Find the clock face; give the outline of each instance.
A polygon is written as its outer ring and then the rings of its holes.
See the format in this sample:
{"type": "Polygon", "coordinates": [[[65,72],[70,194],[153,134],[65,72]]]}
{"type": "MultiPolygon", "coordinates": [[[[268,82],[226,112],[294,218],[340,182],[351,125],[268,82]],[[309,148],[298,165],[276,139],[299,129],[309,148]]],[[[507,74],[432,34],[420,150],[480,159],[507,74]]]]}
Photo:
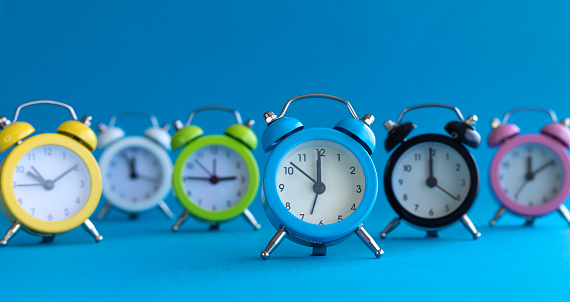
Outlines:
{"type": "Polygon", "coordinates": [[[91,178],[87,167],[83,160],[73,151],[60,145],[44,145],[28,151],[19,161],[13,176],[13,186],[15,195],[20,205],[27,213],[40,220],[57,222],[70,218],[79,212],[84,207],[91,190],[91,178]]]}
{"type": "Polygon", "coordinates": [[[524,143],[513,148],[503,157],[499,167],[499,180],[501,188],[511,199],[520,204],[528,207],[539,206],[547,203],[556,197],[562,188],[565,176],[563,166],[559,157],[555,154],[553,150],[541,144],[533,143],[524,143]]]}
{"type": "Polygon", "coordinates": [[[362,167],[356,157],[345,147],[337,143],[326,140],[310,140],[294,147],[282,159],[277,170],[276,181],[276,189],[281,200],[289,212],[299,219],[312,224],[323,225],[332,224],[347,218],[357,209],[361,202],[365,191],[365,180],[362,167]]]}
{"type": "Polygon", "coordinates": [[[139,147],[127,147],[114,154],[107,166],[104,176],[106,181],[109,183],[108,188],[116,194],[122,201],[130,203],[142,203],[150,201],[154,206],[155,200],[151,200],[159,190],[164,180],[163,169],[159,160],[155,154],[145,148],[139,147]]]}
{"type": "Polygon", "coordinates": [[[394,165],[390,179],[393,193],[400,206],[413,215],[425,219],[436,219],[444,217],[456,211],[465,201],[471,188],[471,171],[464,157],[456,149],[445,143],[437,141],[425,141],[413,145],[403,152],[394,165]]]}
{"type": "Polygon", "coordinates": [[[203,209],[211,211],[222,211],[232,207],[239,203],[247,192],[250,182],[250,176],[248,168],[244,160],[239,153],[226,146],[213,144],[204,147],[197,150],[190,155],[185,162],[182,174],[184,189],[191,201],[203,209]]]}

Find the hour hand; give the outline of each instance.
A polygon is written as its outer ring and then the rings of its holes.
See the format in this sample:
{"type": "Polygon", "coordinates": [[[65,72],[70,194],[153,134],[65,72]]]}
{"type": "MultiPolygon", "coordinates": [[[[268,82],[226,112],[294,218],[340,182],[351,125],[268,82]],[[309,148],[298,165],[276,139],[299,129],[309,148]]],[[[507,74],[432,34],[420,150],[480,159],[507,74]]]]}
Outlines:
{"type": "Polygon", "coordinates": [[[29,171],[28,170],[27,175],[34,179],[43,184],[44,183],[44,179],[40,177],[40,176],[33,173],[29,171]]]}

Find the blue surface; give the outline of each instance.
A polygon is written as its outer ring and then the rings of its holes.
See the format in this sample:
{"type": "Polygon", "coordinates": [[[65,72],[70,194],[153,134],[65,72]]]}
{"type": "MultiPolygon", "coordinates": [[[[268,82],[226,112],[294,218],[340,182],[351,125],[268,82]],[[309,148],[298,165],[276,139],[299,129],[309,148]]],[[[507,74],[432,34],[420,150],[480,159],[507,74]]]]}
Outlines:
{"type": "MultiPolygon", "coordinates": [[[[192,109],[210,104],[237,108],[245,119],[255,118],[258,138],[264,128],[261,114],[268,110],[278,112],[288,98],[307,93],[326,93],[349,99],[359,116],[372,112],[378,121],[373,126],[379,145],[386,136],[381,123],[388,118],[395,120],[404,107],[433,101],[459,106],[464,115],[479,114],[479,130],[485,139],[492,119],[517,106],[536,105],[554,108],[561,117],[570,116],[570,2],[490,1],[449,1],[152,1],[0,1],[0,115],[11,116],[19,103],[39,99],[51,99],[72,104],[79,115],[92,114],[95,122],[106,122],[116,112],[136,109],[156,114],[162,123],[185,118],[192,109]]],[[[241,219],[223,225],[220,232],[210,233],[203,224],[191,221],[177,235],[168,231],[173,222],[165,220],[157,210],[144,216],[138,221],[129,221],[118,211],[95,225],[106,238],[98,245],[80,228],[57,238],[53,244],[39,245],[37,238],[21,233],[0,252],[0,280],[3,301],[85,296],[90,300],[130,298],[171,300],[187,298],[290,300],[303,298],[360,298],[394,300],[481,300],[486,299],[533,300],[548,297],[563,301],[570,278],[570,229],[555,213],[537,221],[535,228],[521,228],[522,220],[508,214],[493,230],[486,225],[498,207],[486,179],[493,151],[484,146],[473,152],[481,170],[482,188],[470,216],[483,235],[477,242],[458,224],[442,232],[439,239],[426,239],[421,232],[403,225],[378,244],[387,252],[377,261],[356,237],[331,248],[327,257],[309,257],[310,249],[285,241],[267,262],[258,256],[275,231],[264,216],[259,194],[251,209],[264,228],[256,233],[241,219]]],[[[345,106],[317,100],[292,105],[286,115],[298,118],[306,127],[329,127],[348,116],[345,106]]],[[[20,116],[41,131],[54,131],[68,114],[57,108],[26,108],[20,116]]],[[[413,133],[442,132],[445,124],[454,117],[450,111],[428,110],[405,116],[419,126],[413,133]]],[[[395,215],[381,192],[365,227],[374,237],[395,215]]],[[[524,112],[508,120],[521,126],[522,132],[537,132],[549,121],[546,115],[524,112]]],[[[221,133],[228,125],[205,112],[194,121],[210,133],[221,133]]],[[[372,155],[380,176],[389,155],[379,150],[372,155]]],[[[140,134],[147,124],[135,118],[126,133],[140,134]]],[[[259,147],[255,153],[262,168],[268,156],[259,147]]],[[[167,200],[177,215],[182,211],[174,199],[167,200]]],[[[8,222],[0,217],[0,232],[8,228],[8,222]]]]}

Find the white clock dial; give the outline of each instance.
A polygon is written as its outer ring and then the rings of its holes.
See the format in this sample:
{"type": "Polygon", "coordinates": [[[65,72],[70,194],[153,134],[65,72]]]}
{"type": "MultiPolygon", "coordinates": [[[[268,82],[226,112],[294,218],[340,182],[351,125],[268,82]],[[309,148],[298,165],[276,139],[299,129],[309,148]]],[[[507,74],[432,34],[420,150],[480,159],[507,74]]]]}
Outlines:
{"type": "Polygon", "coordinates": [[[467,163],[458,151],[446,144],[438,142],[423,142],[408,148],[399,158],[394,167],[391,178],[391,183],[394,194],[402,207],[415,216],[427,219],[437,219],[452,213],[460,207],[465,199],[470,189],[471,178],[467,163]]]}
{"type": "Polygon", "coordinates": [[[512,149],[505,155],[500,164],[499,173],[500,184],[504,192],[515,201],[520,204],[527,206],[538,206],[547,203],[558,195],[562,187],[565,175],[562,163],[559,157],[549,148],[543,145],[534,143],[530,143],[520,145],[512,149]]]}
{"type": "Polygon", "coordinates": [[[354,155],[345,147],[337,143],[325,140],[312,140],[300,144],[293,148],[284,156],[278,167],[276,178],[276,184],[279,197],[282,202],[290,212],[298,218],[309,223],[326,225],[338,222],[350,216],[360,204],[365,191],[365,180],[362,167],[354,155]]]}
{"type": "Polygon", "coordinates": [[[198,150],[191,154],[184,164],[183,175],[183,182],[186,193],[194,203],[204,209],[211,211],[221,211],[232,207],[239,203],[247,192],[250,180],[249,170],[244,160],[239,153],[230,148],[220,145],[209,145],[198,150]]]}
{"type": "Polygon", "coordinates": [[[146,149],[139,147],[127,147],[116,153],[111,159],[106,169],[105,180],[109,183],[108,187],[123,201],[133,203],[155,202],[152,198],[154,197],[164,180],[163,169],[159,160],[153,153],[146,149]]]}
{"type": "Polygon", "coordinates": [[[75,215],[84,207],[91,190],[91,180],[89,172],[85,163],[76,153],[65,147],[57,145],[44,145],[31,150],[20,159],[16,167],[13,177],[14,192],[21,207],[29,214],[38,219],[46,221],[60,221],[65,220],[75,215]]]}

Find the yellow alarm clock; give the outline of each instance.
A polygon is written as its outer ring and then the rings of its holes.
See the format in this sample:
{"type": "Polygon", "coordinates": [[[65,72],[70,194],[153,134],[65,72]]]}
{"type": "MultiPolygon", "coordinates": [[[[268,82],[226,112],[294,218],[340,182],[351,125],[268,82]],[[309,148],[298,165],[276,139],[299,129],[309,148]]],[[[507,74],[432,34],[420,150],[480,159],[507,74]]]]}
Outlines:
{"type": "Polygon", "coordinates": [[[97,162],[91,153],[97,145],[96,134],[89,128],[91,116],[85,116],[80,122],[71,106],[59,102],[43,100],[24,103],[17,108],[12,123],[5,117],[0,117],[0,154],[14,147],[0,165],[0,209],[12,224],[6,234],[0,241],[0,246],[5,246],[12,237],[21,229],[33,235],[42,236],[42,242],[51,242],[56,235],[69,231],[81,225],[99,242],[102,238],[88,218],[96,209],[101,195],[102,187],[101,175],[97,162]],[[64,122],[59,126],[56,133],[48,133],[31,136],[35,130],[31,124],[18,120],[18,116],[22,108],[40,104],[49,104],[64,107],[69,111],[74,120],[64,122]]]}

